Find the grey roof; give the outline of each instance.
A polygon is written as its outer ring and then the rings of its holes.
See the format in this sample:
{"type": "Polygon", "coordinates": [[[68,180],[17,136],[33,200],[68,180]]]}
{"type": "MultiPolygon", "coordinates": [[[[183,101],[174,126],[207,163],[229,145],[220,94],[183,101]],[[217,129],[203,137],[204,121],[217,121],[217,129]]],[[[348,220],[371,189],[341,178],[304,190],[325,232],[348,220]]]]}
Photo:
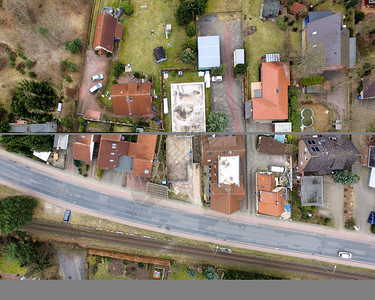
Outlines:
{"type": "Polygon", "coordinates": [[[117,165],[116,166],[115,171],[121,172],[132,173],[133,169],[133,158],[128,156],[119,156],[117,161],[117,165]]]}
{"type": "Polygon", "coordinates": [[[305,87],[306,93],[308,94],[323,93],[323,90],[322,85],[318,84],[319,85],[309,85],[305,87]]]}
{"type": "Polygon", "coordinates": [[[244,49],[237,49],[235,50],[236,58],[236,62],[234,63],[239,64],[244,64],[245,62],[245,54],[244,49]]]}
{"type": "Polygon", "coordinates": [[[220,66],[220,45],[219,36],[202,36],[198,38],[198,69],[201,70],[211,69],[211,68],[220,66]]]}
{"type": "Polygon", "coordinates": [[[154,54],[154,55],[156,62],[161,62],[166,60],[167,59],[165,51],[163,47],[158,47],[153,50],[154,54]]]}
{"type": "Polygon", "coordinates": [[[375,79],[370,77],[371,76],[367,76],[363,78],[363,97],[364,99],[369,98],[375,98],[375,79]]]}
{"type": "Polygon", "coordinates": [[[305,143],[307,150],[311,155],[311,157],[303,170],[304,174],[321,175],[329,174],[333,171],[338,170],[349,169],[361,155],[349,138],[345,136],[322,136],[318,137],[304,137],[300,140],[305,143]]]}
{"type": "Polygon", "coordinates": [[[343,23],[343,16],[340,12],[336,14],[322,18],[312,22],[310,21],[307,25],[307,34],[306,41],[308,45],[314,45],[318,43],[322,43],[326,49],[326,66],[349,66],[349,33],[348,29],[342,27],[343,23]]]}
{"type": "Polygon", "coordinates": [[[301,177],[301,205],[304,206],[319,206],[323,205],[323,177],[321,176],[305,176],[301,177]]]}
{"type": "Polygon", "coordinates": [[[44,133],[57,132],[57,124],[55,123],[46,123],[42,124],[21,124],[19,125],[11,124],[11,128],[10,132],[19,133],[24,133],[28,132],[37,133],[44,133]]]}
{"type": "Polygon", "coordinates": [[[350,39],[349,37],[349,68],[354,68],[356,61],[356,39],[355,37],[351,37],[350,39]]]}
{"type": "Polygon", "coordinates": [[[331,11],[312,11],[314,12],[309,12],[309,22],[312,22],[332,15],[334,13],[331,11]]]}
{"type": "Polygon", "coordinates": [[[280,5],[280,1],[268,0],[264,0],[262,15],[265,18],[274,18],[278,17],[279,13],[280,5]]]}
{"type": "Polygon", "coordinates": [[[369,149],[369,155],[368,166],[374,168],[375,168],[375,146],[370,146],[369,149]]]}
{"type": "Polygon", "coordinates": [[[265,61],[268,62],[279,62],[280,60],[280,54],[278,53],[275,53],[271,54],[266,54],[265,57],[266,57],[265,61]]]}

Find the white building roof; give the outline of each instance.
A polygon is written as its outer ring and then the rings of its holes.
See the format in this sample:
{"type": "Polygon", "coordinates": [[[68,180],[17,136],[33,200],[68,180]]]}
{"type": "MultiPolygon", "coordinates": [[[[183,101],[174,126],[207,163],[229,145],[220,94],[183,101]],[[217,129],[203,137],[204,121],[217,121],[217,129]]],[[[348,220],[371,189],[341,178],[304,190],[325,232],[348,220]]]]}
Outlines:
{"type": "Polygon", "coordinates": [[[235,184],[240,187],[240,176],[239,172],[240,166],[240,159],[239,155],[235,156],[219,156],[218,159],[218,181],[220,186],[224,184],[225,185],[230,185],[235,184]]]}
{"type": "Polygon", "coordinates": [[[52,152],[35,152],[34,150],[33,155],[44,161],[47,161],[51,153],[52,152]]]}
{"type": "Polygon", "coordinates": [[[220,66],[220,47],[219,36],[203,36],[198,38],[198,70],[205,70],[220,66]]]}
{"type": "Polygon", "coordinates": [[[245,56],[244,49],[236,49],[234,53],[234,57],[235,59],[234,63],[235,65],[240,64],[244,64],[245,62],[245,56]]]}
{"type": "Polygon", "coordinates": [[[274,123],[273,124],[274,128],[274,132],[292,132],[292,123],[290,122],[276,122],[274,123]]]}

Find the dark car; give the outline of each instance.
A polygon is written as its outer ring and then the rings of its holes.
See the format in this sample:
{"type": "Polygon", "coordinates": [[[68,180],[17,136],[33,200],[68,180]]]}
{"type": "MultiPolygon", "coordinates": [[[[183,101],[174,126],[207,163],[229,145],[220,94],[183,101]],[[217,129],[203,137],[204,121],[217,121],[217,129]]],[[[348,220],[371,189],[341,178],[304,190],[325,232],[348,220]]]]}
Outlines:
{"type": "Polygon", "coordinates": [[[375,211],[371,211],[371,212],[368,219],[368,223],[373,224],[371,225],[375,225],[375,211]]]}
{"type": "Polygon", "coordinates": [[[71,212],[70,210],[66,210],[65,213],[63,221],[66,222],[68,222],[71,212]]]}
{"type": "Polygon", "coordinates": [[[161,124],[161,120],[156,116],[155,116],[151,119],[159,125],[161,124]]]}

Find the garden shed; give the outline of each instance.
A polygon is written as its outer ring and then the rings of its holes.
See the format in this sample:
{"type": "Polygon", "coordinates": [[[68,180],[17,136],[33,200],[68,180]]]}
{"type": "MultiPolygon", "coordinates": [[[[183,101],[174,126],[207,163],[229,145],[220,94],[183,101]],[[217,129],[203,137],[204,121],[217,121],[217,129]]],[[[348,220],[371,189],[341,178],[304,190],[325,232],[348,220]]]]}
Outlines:
{"type": "Polygon", "coordinates": [[[220,45],[219,36],[202,36],[198,38],[198,70],[209,70],[214,67],[220,67],[220,45]]]}

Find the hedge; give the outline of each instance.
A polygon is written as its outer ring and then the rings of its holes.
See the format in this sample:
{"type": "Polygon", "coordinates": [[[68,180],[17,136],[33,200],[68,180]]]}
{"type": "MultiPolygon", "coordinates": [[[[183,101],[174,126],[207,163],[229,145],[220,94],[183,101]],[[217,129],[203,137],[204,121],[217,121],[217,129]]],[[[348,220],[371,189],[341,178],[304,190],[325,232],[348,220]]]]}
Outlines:
{"type": "Polygon", "coordinates": [[[309,85],[313,85],[322,83],[324,80],[324,76],[323,76],[319,75],[321,76],[317,76],[309,77],[305,78],[300,81],[300,85],[305,85],[303,86],[309,85]]]}

